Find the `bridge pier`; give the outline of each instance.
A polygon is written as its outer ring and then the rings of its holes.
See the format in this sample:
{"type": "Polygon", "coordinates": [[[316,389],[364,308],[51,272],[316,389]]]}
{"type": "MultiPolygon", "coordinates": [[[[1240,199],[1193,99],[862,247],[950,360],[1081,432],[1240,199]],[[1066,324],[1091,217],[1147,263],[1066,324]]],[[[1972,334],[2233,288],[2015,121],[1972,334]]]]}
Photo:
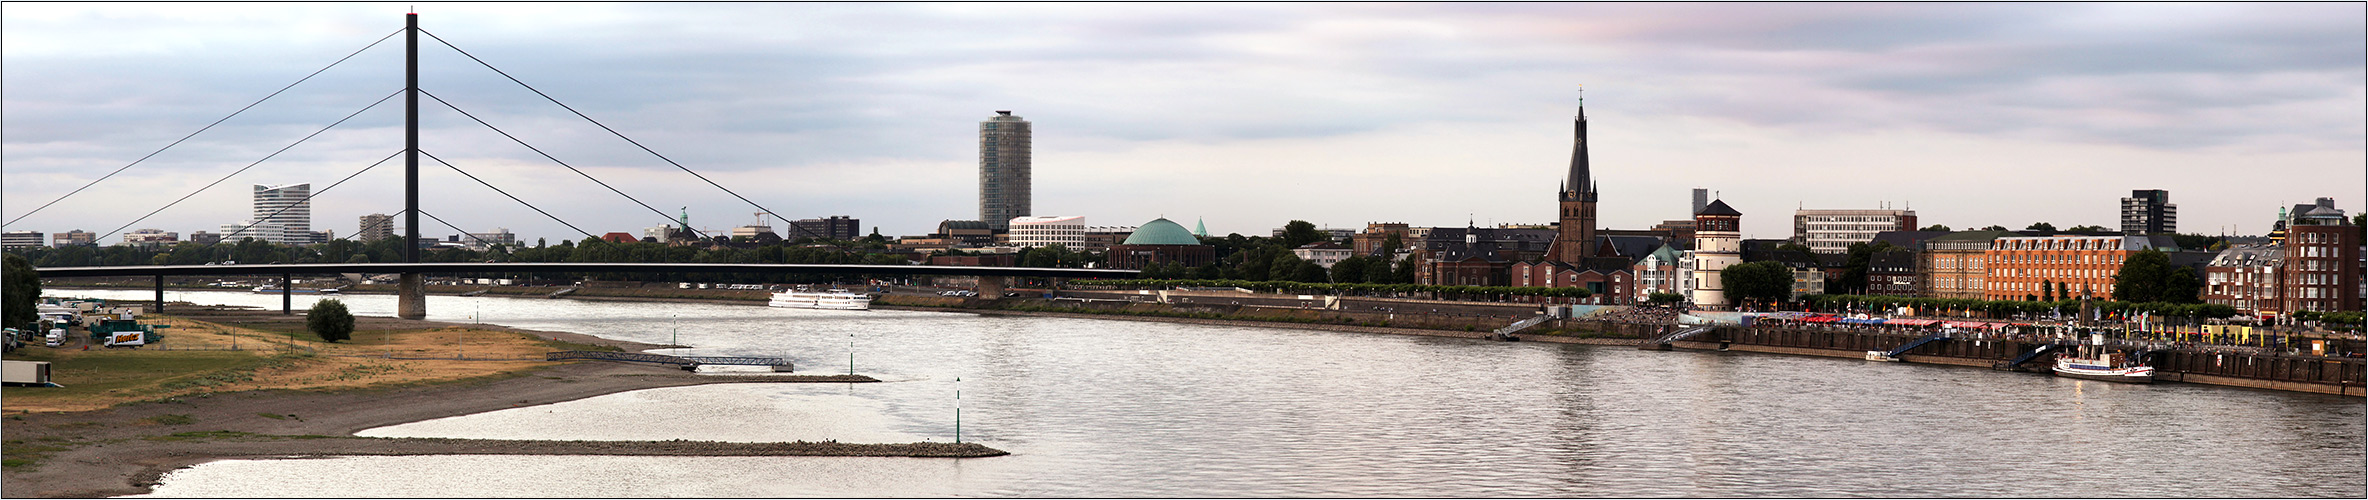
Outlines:
{"type": "Polygon", "coordinates": [[[164,276],[160,274],[154,277],[155,312],[161,313],[165,311],[164,276]]]}
{"type": "Polygon", "coordinates": [[[424,283],[422,275],[418,273],[401,273],[398,285],[398,305],[397,318],[418,320],[424,318],[426,314],[424,283]]]}
{"type": "Polygon", "coordinates": [[[292,315],[292,274],[283,274],[282,283],[283,315],[292,315]]]}
{"type": "Polygon", "coordinates": [[[980,299],[990,300],[1003,298],[1008,282],[1008,278],[1000,276],[978,276],[976,290],[980,299]]]}

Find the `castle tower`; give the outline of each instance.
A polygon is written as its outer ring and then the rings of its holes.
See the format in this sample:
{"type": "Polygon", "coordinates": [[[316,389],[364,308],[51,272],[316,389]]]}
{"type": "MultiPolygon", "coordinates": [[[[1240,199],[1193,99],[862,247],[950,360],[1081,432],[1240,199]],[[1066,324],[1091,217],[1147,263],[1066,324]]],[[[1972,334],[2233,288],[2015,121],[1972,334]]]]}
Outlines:
{"type": "Polygon", "coordinates": [[[1578,113],[1574,120],[1574,147],[1568,175],[1559,194],[1559,228],[1554,259],[1561,262],[1574,263],[1595,254],[1596,217],[1595,208],[1598,197],[1596,187],[1590,177],[1583,98],[1582,94],[1578,113]]]}
{"type": "Polygon", "coordinates": [[[1695,215],[1695,249],[1690,252],[1693,258],[1694,300],[1696,306],[1707,308],[1725,308],[1731,306],[1726,296],[1721,275],[1724,268],[1741,263],[1741,251],[1739,227],[1740,213],[1720,200],[1714,200],[1695,215]]]}

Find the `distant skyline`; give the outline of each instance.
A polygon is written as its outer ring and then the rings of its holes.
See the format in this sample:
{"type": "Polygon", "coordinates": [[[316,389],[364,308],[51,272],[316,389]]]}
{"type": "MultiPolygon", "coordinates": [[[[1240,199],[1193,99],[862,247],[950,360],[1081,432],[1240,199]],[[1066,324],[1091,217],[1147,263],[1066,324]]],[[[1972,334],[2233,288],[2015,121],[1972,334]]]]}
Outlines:
{"type": "MultiPolygon", "coordinates": [[[[1034,121],[1034,215],[1082,215],[1096,227],[1205,219],[1212,234],[1260,235],[1295,218],[1338,229],[1385,221],[1427,226],[1553,222],[1556,190],[1568,164],[1570,123],[1585,85],[1601,226],[1628,230],[1690,216],[1690,188],[1709,188],[1742,213],[1746,238],[1788,238],[1795,208],[1913,208],[1924,226],[2119,225],[2119,199],[2138,189],[2168,189],[2183,233],[2263,234],[2279,208],[2330,196],[2352,214],[2368,203],[2368,7],[2360,4],[650,4],[431,4],[417,5],[422,27],[681,163],[792,219],[850,215],[890,236],[916,235],[977,214],[977,123],[1001,109],[1034,121]]],[[[10,3],[0,7],[0,217],[13,219],[402,27],[407,4],[10,3]]],[[[422,97],[422,147],[592,233],[639,232],[687,206],[696,225],[718,229],[758,222],[757,211],[422,36],[422,87],[660,209],[656,215],[422,97]]],[[[403,86],[401,36],[7,230],[107,232],[259,158],[403,86]]],[[[186,234],[252,217],[248,185],[310,183],[316,191],[403,147],[398,98],[128,230],[152,227],[186,234]]],[[[525,242],[585,237],[423,158],[424,209],[475,233],[508,226],[525,242]]],[[[352,234],[360,216],[402,209],[399,158],[313,200],[313,229],[352,234]]],[[[461,233],[428,221],[423,237],[461,233]]]]}

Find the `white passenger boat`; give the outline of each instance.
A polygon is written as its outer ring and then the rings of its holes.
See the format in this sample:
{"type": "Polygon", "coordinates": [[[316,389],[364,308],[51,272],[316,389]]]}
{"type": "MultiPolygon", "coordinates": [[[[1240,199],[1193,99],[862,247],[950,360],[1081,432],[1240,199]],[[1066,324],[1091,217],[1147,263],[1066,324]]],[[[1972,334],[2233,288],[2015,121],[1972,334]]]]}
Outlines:
{"type": "Polygon", "coordinates": [[[850,292],[841,288],[826,291],[793,290],[773,293],[768,305],[772,307],[847,310],[868,310],[870,299],[868,295],[850,292]]]}
{"type": "Polygon", "coordinates": [[[2089,344],[2080,346],[2074,352],[2058,356],[2053,371],[2058,376],[2095,380],[2132,383],[2152,383],[2154,368],[2136,360],[2130,359],[2128,354],[2120,352],[2104,352],[2100,335],[2089,344]]]}

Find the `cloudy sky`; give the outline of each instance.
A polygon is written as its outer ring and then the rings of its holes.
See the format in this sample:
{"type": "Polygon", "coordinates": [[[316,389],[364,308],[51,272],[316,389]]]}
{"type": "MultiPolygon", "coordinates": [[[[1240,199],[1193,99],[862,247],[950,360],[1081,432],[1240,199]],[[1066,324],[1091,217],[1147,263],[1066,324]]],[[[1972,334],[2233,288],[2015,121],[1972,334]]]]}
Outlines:
{"type": "MultiPolygon", "coordinates": [[[[1162,216],[1222,233],[1261,234],[1294,218],[1343,229],[1381,220],[1427,226],[1551,222],[1583,84],[1604,227],[1639,228],[1689,215],[1690,188],[1710,188],[1742,212],[1748,237],[1788,238],[1793,209],[1911,207],[1927,225],[2118,225],[2118,200],[2134,189],[2170,189],[2183,232],[2261,234],[2282,205],[2333,196],[2346,211],[2360,211],[2368,178],[2368,6],[2336,4],[421,4],[421,27],[674,160],[789,218],[850,215],[890,236],[926,234],[941,220],[977,218],[977,122],[1006,109],[1035,123],[1035,214],[1086,216],[1091,225],[1134,225],[1162,216]]],[[[402,88],[402,37],[397,37],[39,214],[25,214],[403,27],[404,4],[8,4],[0,10],[0,207],[12,230],[207,229],[249,217],[250,185],[311,182],[317,191],[403,148],[401,98],[387,101],[158,215],[133,221],[402,88]]],[[[671,215],[687,206],[697,226],[720,229],[757,222],[758,211],[423,36],[421,88],[671,215]]],[[[595,234],[659,225],[664,219],[428,98],[422,98],[422,149],[595,234]]],[[[583,236],[423,157],[423,210],[474,232],[505,226],[527,239],[583,236]]],[[[314,199],[314,228],[351,233],[360,215],[402,209],[399,158],[314,199]]],[[[431,221],[423,234],[456,233],[431,221]]]]}

